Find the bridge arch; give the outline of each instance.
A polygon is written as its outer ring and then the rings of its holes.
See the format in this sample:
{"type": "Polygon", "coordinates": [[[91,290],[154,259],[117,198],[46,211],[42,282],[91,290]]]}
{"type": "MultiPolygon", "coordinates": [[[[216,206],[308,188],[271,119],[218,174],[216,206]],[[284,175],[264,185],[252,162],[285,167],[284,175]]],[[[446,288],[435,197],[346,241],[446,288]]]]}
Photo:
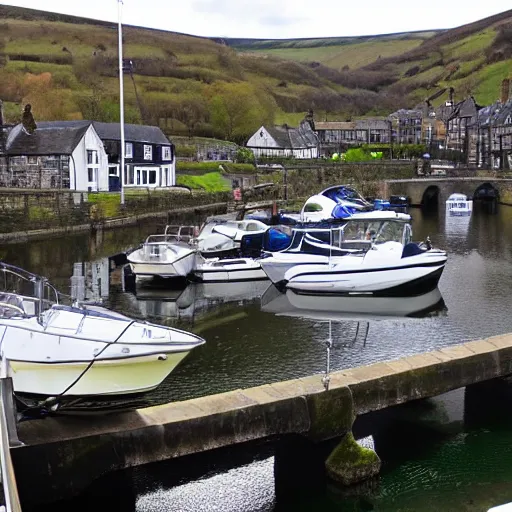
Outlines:
{"type": "Polygon", "coordinates": [[[484,210],[489,213],[496,213],[497,209],[498,202],[500,201],[500,193],[498,188],[489,182],[485,182],[478,186],[475,190],[473,196],[473,200],[480,203],[484,210]]]}
{"type": "Polygon", "coordinates": [[[480,200],[489,201],[493,200],[495,201],[499,201],[499,189],[489,182],[485,182],[478,186],[475,190],[473,197],[474,200],[480,200]]]}
{"type": "Polygon", "coordinates": [[[440,188],[436,185],[429,185],[424,191],[422,196],[421,203],[421,207],[426,210],[436,210],[439,205],[440,188]]]}

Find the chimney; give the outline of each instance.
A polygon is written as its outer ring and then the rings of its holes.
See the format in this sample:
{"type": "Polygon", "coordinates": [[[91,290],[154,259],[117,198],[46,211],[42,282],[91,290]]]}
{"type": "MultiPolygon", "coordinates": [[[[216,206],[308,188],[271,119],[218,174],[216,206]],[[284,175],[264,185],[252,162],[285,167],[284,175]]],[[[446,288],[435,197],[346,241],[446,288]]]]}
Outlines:
{"type": "Polygon", "coordinates": [[[511,82],[509,78],[506,78],[502,80],[501,87],[501,103],[504,104],[509,100],[510,96],[510,82],[511,82]]]}

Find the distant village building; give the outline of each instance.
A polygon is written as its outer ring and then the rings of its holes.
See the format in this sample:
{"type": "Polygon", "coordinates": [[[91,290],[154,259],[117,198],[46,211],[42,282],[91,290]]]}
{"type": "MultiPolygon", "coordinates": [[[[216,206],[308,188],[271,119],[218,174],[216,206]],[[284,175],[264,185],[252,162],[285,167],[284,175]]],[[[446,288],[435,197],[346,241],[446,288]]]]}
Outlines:
{"type": "Polygon", "coordinates": [[[401,109],[387,116],[390,122],[391,121],[393,142],[397,144],[421,144],[425,138],[423,131],[423,112],[418,109],[411,110],[405,109],[401,109]]]}
{"type": "Polygon", "coordinates": [[[476,103],[474,98],[471,96],[453,105],[453,110],[447,121],[446,142],[447,149],[463,152],[467,154],[476,153],[476,135],[473,131],[469,133],[469,127],[475,125],[478,120],[478,112],[482,107],[476,103]]]}
{"type": "Polygon", "coordinates": [[[364,144],[377,144],[381,143],[388,144],[391,140],[391,125],[389,121],[383,118],[365,118],[347,122],[335,121],[315,121],[314,126],[318,137],[320,148],[320,154],[327,156],[335,152],[341,152],[345,151],[352,146],[358,146],[364,144]]]}
{"type": "Polygon", "coordinates": [[[246,147],[252,150],[256,158],[273,157],[289,157],[299,159],[313,159],[318,157],[318,139],[316,134],[313,130],[309,120],[304,119],[300,124],[298,128],[292,128],[287,125],[277,126],[261,126],[248,140],[246,147]]]}

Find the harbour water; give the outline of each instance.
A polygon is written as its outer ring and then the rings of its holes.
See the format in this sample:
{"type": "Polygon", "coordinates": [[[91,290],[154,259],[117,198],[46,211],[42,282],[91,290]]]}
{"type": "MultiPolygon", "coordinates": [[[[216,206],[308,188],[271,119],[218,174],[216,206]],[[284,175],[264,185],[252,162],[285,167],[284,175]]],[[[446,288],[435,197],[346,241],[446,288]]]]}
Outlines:
{"type": "MultiPolygon", "coordinates": [[[[443,301],[431,311],[414,318],[339,317],[303,318],[272,312],[268,282],[247,285],[190,285],[183,290],[139,288],[136,294],[124,290],[120,272],[108,276],[108,256],[138,244],[156,228],[152,225],[24,244],[0,246],[0,259],[46,276],[65,293],[69,293],[70,277],[79,269],[91,275],[90,293],[102,298],[106,305],[127,314],[185,328],[201,334],[208,342],[190,354],[157,391],[148,396],[145,403],[156,404],[308,375],[324,373],[326,362],[326,341],[331,331],[334,342],[330,363],[333,370],[357,366],[512,331],[512,304],[509,285],[512,272],[512,208],[502,206],[492,215],[477,205],[471,218],[445,218],[444,212],[428,214],[412,210],[414,239],[419,240],[429,236],[434,246],[448,250],[449,260],[439,285],[443,301]]],[[[375,445],[385,464],[378,484],[349,496],[325,483],[300,496],[277,497],[274,488],[273,457],[264,447],[244,454],[236,453],[206,462],[207,474],[195,474],[193,468],[182,467],[177,476],[175,466],[140,468],[125,475],[107,478],[73,504],[62,504],[63,509],[102,509],[144,512],[214,510],[243,512],[281,510],[413,511],[417,510],[478,511],[512,499],[512,432],[507,400],[484,407],[476,422],[465,410],[463,391],[405,408],[395,417],[375,420],[382,423],[375,445]],[[111,508],[112,489],[128,498],[121,508],[111,508]]]]}

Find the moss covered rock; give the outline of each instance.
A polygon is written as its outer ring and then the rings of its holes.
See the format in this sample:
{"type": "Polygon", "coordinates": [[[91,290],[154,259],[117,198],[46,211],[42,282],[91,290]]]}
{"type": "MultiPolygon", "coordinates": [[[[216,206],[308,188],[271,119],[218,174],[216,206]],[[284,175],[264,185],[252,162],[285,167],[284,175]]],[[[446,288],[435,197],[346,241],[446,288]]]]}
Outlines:
{"type": "Polygon", "coordinates": [[[361,446],[355,441],[352,432],[348,432],[332,452],[325,463],[328,476],[332,479],[346,486],[358,483],[375,476],[379,473],[381,466],[381,461],[375,451],[361,446]]]}

